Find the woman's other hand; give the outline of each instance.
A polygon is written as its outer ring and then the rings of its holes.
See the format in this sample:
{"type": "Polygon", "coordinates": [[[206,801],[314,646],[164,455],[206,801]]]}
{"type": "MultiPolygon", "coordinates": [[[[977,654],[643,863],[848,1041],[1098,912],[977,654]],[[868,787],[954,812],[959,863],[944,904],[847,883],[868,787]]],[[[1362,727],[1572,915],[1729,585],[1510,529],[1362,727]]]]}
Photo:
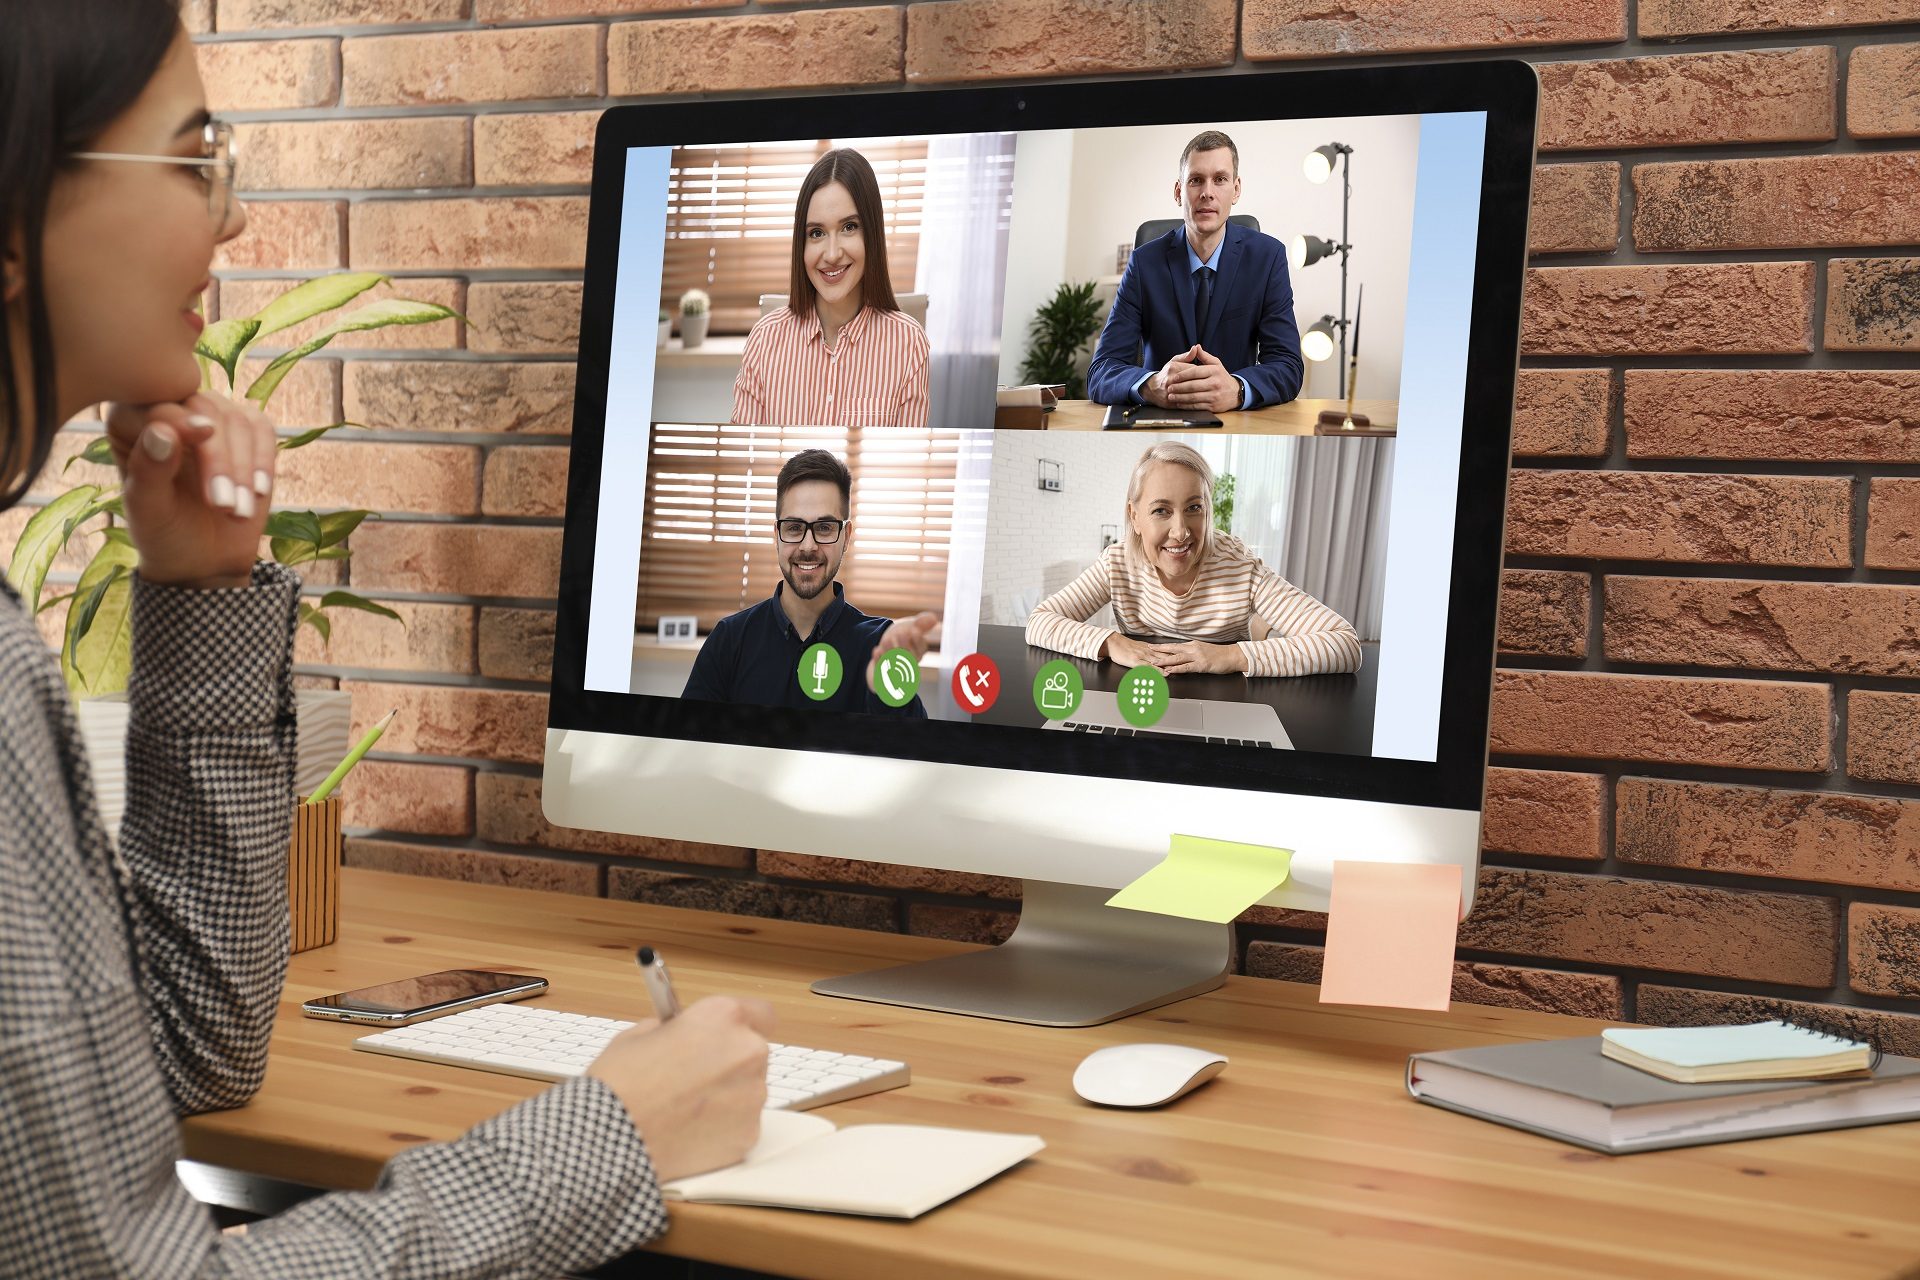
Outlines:
{"type": "Polygon", "coordinates": [[[243,587],[249,583],[268,512],[277,452],[275,432],[264,413],[250,402],[199,392],[180,404],[113,405],[106,420],[115,460],[123,477],[126,524],[140,556],[139,574],[153,583],[200,588],[243,587]]]}
{"type": "Polygon", "coordinates": [[[1151,655],[1147,661],[1165,675],[1215,673],[1240,673],[1248,669],[1245,654],[1238,644],[1219,645],[1200,641],[1184,642],[1146,646],[1151,655]]]}
{"type": "Polygon", "coordinates": [[[1132,639],[1116,631],[1108,637],[1103,647],[1102,657],[1130,668],[1145,665],[1161,667],[1162,660],[1157,656],[1161,647],[1146,644],[1132,639]]]}

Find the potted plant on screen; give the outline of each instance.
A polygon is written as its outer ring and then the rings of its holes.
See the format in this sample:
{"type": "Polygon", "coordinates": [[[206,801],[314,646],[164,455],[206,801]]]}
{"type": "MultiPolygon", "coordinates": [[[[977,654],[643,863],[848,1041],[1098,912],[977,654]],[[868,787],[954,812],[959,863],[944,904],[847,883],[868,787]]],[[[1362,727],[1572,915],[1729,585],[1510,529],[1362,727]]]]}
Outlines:
{"type": "Polygon", "coordinates": [[[1060,399],[1075,400],[1085,399],[1085,384],[1079,369],[1081,351],[1101,327],[1100,303],[1094,297],[1095,284],[1090,281],[1078,284],[1062,283],[1048,302],[1036,312],[1029,326],[1029,348],[1019,374],[1023,384],[1065,384],[1060,399]]]}
{"type": "Polygon", "coordinates": [[[680,299],[682,345],[688,349],[700,346],[708,334],[710,298],[706,292],[697,288],[692,288],[684,292],[680,299]]]}
{"type": "Polygon", "coordinates": [[[670,341],[672,320],[670,313],[663,308],[659,312],[657,349],[664,350],[670,341]]]}

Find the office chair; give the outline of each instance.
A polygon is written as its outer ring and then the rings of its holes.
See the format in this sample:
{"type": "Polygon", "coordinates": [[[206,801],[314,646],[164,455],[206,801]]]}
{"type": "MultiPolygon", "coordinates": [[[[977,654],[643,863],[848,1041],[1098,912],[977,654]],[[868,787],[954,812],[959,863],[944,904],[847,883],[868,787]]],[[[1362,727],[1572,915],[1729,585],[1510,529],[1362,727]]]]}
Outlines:
{"type": "MultiPolygon", "coordinates": [[[[1174,228],[1183,225],[1182,218],[1150,220],[1139,225],[1134,244],[1136,250],[1149,240],[1162,236],[1174,228]]],[[[1228,221],[1255,231],[1260,229],[1257,218],[1250,214],[1230,214],[1228,221]]]]}
{"type": "MultiPolygon", "coordinates": [[[[928,303],[928,295],[921,293],[896,294],[896,302],[900,310],[925,329],[928,303]]],[[[760,314],[762,318],[777,310],[787,306],[789,295],[784,293],[774,294],[761,294],[759,300],[760,314]]]]}

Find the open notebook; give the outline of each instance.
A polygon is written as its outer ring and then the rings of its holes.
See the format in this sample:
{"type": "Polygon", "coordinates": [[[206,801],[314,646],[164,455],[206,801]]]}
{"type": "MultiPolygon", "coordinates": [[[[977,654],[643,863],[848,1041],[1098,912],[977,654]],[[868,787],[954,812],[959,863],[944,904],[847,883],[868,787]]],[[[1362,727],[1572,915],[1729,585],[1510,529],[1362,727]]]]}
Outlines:
{"type": "Polygon", "coordinates": [[[1867,1074],[1880,1060],[1874,1046],[1813,1028],[1777,1020],[1748,1025],[1681,1028],[1610,1028],[1602,1032],[1602,1051],[1607,1057],[1678,1083],[1817,1078],[1867,1074]]]}
{"type": "Polygon", "coordinates": [[[783,1111],[764,1111],[760,1139],[739,1164],[665,1184],[662,1192],[669,1200],[788,1208],[911,1219],[982,1183],[1044,1149],[1040,1137],[926,1126],[865,1124],[839,1129],[818,1114],[783,1111]]]}

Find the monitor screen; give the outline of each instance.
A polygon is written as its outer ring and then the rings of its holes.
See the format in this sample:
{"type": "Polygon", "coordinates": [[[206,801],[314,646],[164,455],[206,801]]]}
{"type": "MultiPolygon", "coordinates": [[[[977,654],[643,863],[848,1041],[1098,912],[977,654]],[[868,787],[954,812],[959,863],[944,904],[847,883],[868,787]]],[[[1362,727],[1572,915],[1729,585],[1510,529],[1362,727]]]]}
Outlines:
{"type": "Polygon", "coordinates": [[[1477,808],[1482,763],[1442,749],[1461,730],[1484,740],[1502,510],[1461,499],[1504,473],[1514,374],[1527,175],[1487,82],[1429,67],[1425,78],[1377,72],[1376,92],[1325,97],[1311,74],[1183,80],[1180,98],[1146,103],[1120,85],[895,95],[891,133],[848,134],[849,111],[821,98],[769,119],[750,104],[613,110],[602,120],[597,158],[552,723],[564,728],[1477,808]]]}

